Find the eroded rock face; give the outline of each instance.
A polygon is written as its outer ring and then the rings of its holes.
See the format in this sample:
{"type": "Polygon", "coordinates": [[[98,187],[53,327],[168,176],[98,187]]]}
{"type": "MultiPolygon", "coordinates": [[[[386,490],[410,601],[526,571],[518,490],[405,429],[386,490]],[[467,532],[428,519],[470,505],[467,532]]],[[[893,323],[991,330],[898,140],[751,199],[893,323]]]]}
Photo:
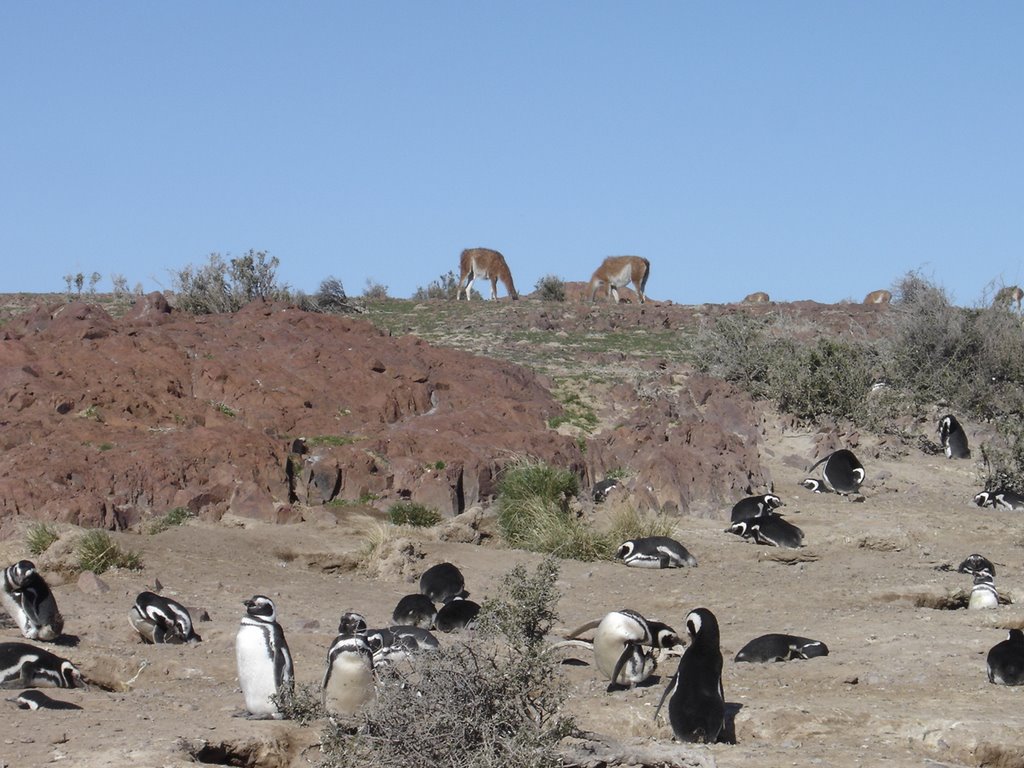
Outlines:
{"type": "Polygon", "coordinates": [[[493,494],[496,473],[513,453],[529,453],[584,475],[583,457],[572,439],[547,429],[546,421],[561,409],[533,374],[514,365],[430,346],[415,337],[390,337],[359,319],[306,313],[286,305],[253,303],[237,314],[193,317],[169,311],[161,295],[144,299],[144,307],[116,321],[98,307],[77,303],[36,308],[8,322],[0,348],[0,510],[8,530],[11,518],[21,515],[117,529],[180,505],[214,521],[227,512],[278,523],[297,519],[290,504],[321,504],[337,499],[408,497],[452,515],[493,494]],[[295,437],[307,437],[306,454],[289,454],[295,437]]]}

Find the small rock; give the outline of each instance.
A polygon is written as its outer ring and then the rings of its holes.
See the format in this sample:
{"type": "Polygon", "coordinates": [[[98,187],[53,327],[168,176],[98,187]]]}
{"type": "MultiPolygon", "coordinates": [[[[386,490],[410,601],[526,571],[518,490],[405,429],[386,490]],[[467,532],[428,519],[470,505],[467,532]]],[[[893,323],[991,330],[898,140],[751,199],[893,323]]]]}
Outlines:
{"type": "Polygon", "coordinates": [[[103,594],[109,592],[110,588],[108,584],[91,571],[83,571],[78,578],[77,585],[80,591],[86,594],[97,595],[103,594]]]}

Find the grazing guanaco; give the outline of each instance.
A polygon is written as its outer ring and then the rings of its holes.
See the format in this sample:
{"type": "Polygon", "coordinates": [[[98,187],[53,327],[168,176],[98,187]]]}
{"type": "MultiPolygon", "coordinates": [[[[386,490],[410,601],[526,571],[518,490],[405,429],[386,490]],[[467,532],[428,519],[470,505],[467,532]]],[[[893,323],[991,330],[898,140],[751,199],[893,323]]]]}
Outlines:
{"type": "Polygon", "coordinates": [[[743,303],[767,303],[771,301],[768,293],[762,291],[760,292],[755,292],[748,295],[743,299],[743,303]]]}
{"type": "Polygon", "coordinates": [[[619,303],[618,289],[632,283],[638,295],[640,304],[645,302],[645,286],[649,276],[650,264],[646,258],[635,256],[618,256],[616,257],[607,257],[593,274],[590,283],[591,302],[595,301],[596,294],[603,284],[606,288],[607,294],[610,300],[619,303]]]}
{"type": "Polygon", "coordinates": [[[490,280],[491,285],[491,299],[497,299],[496,285],[499,279],[502,283],[512,300],[519,299],[510,270],[502,254],[495,250],[484,248],[472,248],[463,250],[460,257],[460,277],[456,297],[457,301],[464,292],[467,301],[470,297],[470,290],[474,279],[490,280]]]}
{"type": "Polygon", "coordinates": [[[880,289],[871,292],[866,296],[863,303],[866,304],[889,304],[891,301],[892,295],[890,291],[884,289],[880,289]]]}

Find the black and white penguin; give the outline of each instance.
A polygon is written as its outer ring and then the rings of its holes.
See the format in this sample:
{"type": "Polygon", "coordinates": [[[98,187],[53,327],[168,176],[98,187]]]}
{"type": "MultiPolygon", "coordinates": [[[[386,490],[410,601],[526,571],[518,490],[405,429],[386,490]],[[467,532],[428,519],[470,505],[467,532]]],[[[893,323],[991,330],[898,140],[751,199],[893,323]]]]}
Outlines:
{"type": "Polygon", "coordinates": [[[598,622],[591,622],[577,629],[568,635],[569,643],[580,642],[573,640],[585,631],[595,629],[593,640],[589,645],[594,652],[596,666],[603,676],[610,681],[608,690],[612,692],[617,686],[632,687],[645,681],[653,675],[657,667],[656,649],[673,649],[681,645],[678,636],[670,626],[661,622],[649,621],[636,611],[624,609],[609,613],[598,622]]]}
{"type": "Polygon", "coordinates": [[[825,485],[824,481],[814,478],[806,478],[800,482],[799,485],[815,493],[832,493],[833,491],[825,485]]]}
{"type": "Polygon", "coordinates": [[[1020,629],[1010,629],[1007,638],[990,649],[987,656],[987,675],[990,683],[1014,686],[1019,685],[1024,685],[1024,632],[1020,629]]]}
{"type": "Polygon", "coordinates": [[[359,708],[373,697],[375,692],[375,682],[373,652],[366,639],[360,635],[345,636],[340,634],[332,644],[328,652],[326,671],[322,683],[323,704],[328,715],[353,715],[359,708]]]}
{"type": "Polygon", "coordinates": [[[780,497],[770,493],[745,498],[736,503],[731,510],[730,522],[741,522],[767,514],[778,508],[785,505],[780,497]]]}
{"type": "Polygon", "coordinates": [[[865,478],[865,471],[862,464],[849,449],[839,449],[820,460],[811,467],[811,471],[823,464],[822,477],[825,483],[832,491],[844,495],[857,493],[865,478]]]}
{"type": "Polygon", "coordinates": [[[785,634],[771,633],[755,638],[745,645],[735,656],[735,662],[743,662],[762,663],[800,659],[808,659],[821,656],[827,656],[829,651],[825,643],[807,638],[785,634]]]}
{"type": "Polygon", "coordinates": [[[294,672],[292,659],[282,628],[278,622],[274,603],[270,598],[262,595],[256,595],[242,603],[246,606],[246,615],[242,617],[236,640],[236,657],[239,680],[250,719],[281,719],[282,715],[274,698],[283,692],[292,692],[294,684],[294,672]]]}
{"type": "Polygon", "coordinates": [[[770,514],[742,522],[734,523],[724,531],[740,536],[745,539],[753,539],[757,544],[771,546],[796,549],[803,546],[804,535],[801,529],[785,520],[777,514],[770,514]]]}
{"type": "Polygon", "coordinates": [[[401,598],[395,608],[392,615],[392,622],[396,625],[407,625],[421,627],[428,630],[433,628],[437,614],[437,610],[430,598],[422,594],[410,594],[401,598]]]}
{"type": "Polygon", "coordinates": [[[17,697],[6,699],[6,700],[17,704],[20,709],[31,710],[47,709],[60,710],[81,710],[82,707],[71,702],[54,699],[36,689],[31,689],[21,692],[17,697]]]}
{"type": "Polygon", "coordinates": [[[595,503],[603,503],[607,498],[609,493],[622,485],[618,480],[612,478],[608,478],[595,484],[592,489],[592,497],[595,503]]]}
{"type": "Polygon", "coordinates": [[[51,687],[64,688],[87,687],[82,674],[73,663],[46,650],[26,643],[16,642],[0,643],[0,688],[17,688],[51,687]]]}
{"type": "Polygon", "coordinates": [[[352,636],[366,632],[368,626],[365,617],[361,614],[354,612],[346,612],[341,617],[339,621],[338,632],[338,636],[352,636]]]}
{"type": "Polygon", "coordinates": [[[1004,490],[984,491],[978,494],[974,498],[974,503],[980,507],[991,507],[996,509],[1015,510],[1024,510],[1024,496],[1014,491],[1003,489],[1004,490]]]}
{"type": "Polygon", "coordinates": [[[32,562],[27,560],[22,560],[4,569],[3,582],[0,598],[4,606],[17,623],[22,634],[25,638],[34,640],[55,641],[63,631],[64,621],[58,609],[53,593],[32,562]]]}
{"type": "Polygon", "coordinates": [[[689,612],[685,619],[690,642],[683,654],[676,672],[669,684],[655,713],[656,718],[666,697],[669,698],[669,720],[677,740],[689,742],[702,741],[709,744],[717,742],[725,729],[725,704],[722,683],[723,660],[720,648],[720,635],[717,619],[711,611],[705,608],[698,608],[689,612]]]}
{"type": "Polygon", "coordinates": [[[437,630],[447,633],[461,629],[471,629],[475,627],[476,620],[480,610],[480,605],[470,599],[456,598],[449,601],[438,610],[435,618],[434,625],[437,630]]]}
{"type": "Polygon", "coordinates": [[[420,627],[408,626],[393,626],[382,629],[367,629],[361,636],[365,638],[371,649],[375,667],[413,657],[418,653],[437,650],[440,646],[437,637],[430,631],[420,627]]]}
{"type": "Polygon", "coordinates": [[[420,593],[435,603],[445,603],[456,597],[465,597],[469,595],[465,590],[465,583],[463,575],[457,566],[449,562],[445,562],[428,568],[422,575],[419,582],[420,593]]]}
{"type": "Polygon", "coordinates": [[[175,644],[200,642],[202,638],[194,631],[191,617],[187,608],[174,600],[145,590],[138,595],[130,611],[129,621],[145,642],[155,644],[175,644]]]}
{"type": "Polygon", "coordinates": [[[998,608],[999,604],[999,595],[993,583],[993,575],[983,568],[974,574],[974,581],[967,607],[973,610],[998,608]]]}
{"type": "Polygon", "coordinates": [[[623,560],[626,566],[645,568],[664,568],[697,567],[697,560],[681,543],[669,537],[656,536],[629,540],[621,544],[616,551],[615,558],[623,560]]]}
{"type": "Polygon", "coordinates": [[[994,564],[990,560],[979,554],[971,554],[960,563],[957,569],[958,572],[974,575],[982,571],[986,571],[994,578],[996,571],[994,564]]]}
{"type": "Polygon", "coordinates": [[[966,459],[970,458],[971,454],[966,433],[954,415],[948,414],[939,419],[937,430],[941,445],[947,458],[966,459]]]}

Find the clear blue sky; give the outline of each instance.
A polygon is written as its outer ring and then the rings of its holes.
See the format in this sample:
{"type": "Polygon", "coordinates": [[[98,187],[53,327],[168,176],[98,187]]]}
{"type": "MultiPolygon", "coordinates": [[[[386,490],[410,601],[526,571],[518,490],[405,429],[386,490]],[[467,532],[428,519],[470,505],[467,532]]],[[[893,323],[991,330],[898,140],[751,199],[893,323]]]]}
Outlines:
{"type": "Polygon", "coordinates": [[[104,291],[115,273],[148,290],[173,287],[173,269],[256,248],[281,259],[280,280],[311,293],[330,274],[358,295],[369,277],[402,298],[456,266],[462,247],[485,246],[503,251],[524,294],[545,274],[584,281],[607,254],[640,254],[651,260],[650,296],[685,303],[732,301],[759,289],[780,300],[857,298],[917,268],[940,283],[963,305],[976,302],[989,281],[1024,282],[1024,4],[1011,2],[551,2],[116,2],[6,2],[0,8],[0,256],[5,266],[0,291],[60,291],[65,273],[100,272],[104,291]]]}

